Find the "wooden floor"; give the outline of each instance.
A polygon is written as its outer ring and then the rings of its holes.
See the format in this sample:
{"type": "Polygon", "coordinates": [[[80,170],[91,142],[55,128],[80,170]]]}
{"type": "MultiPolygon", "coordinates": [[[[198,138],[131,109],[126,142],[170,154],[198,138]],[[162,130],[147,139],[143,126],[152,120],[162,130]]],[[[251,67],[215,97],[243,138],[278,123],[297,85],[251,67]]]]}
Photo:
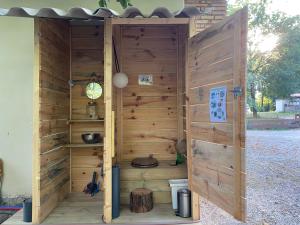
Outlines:
{"type": "MultiPolygon", "coordinates": [[[[103,206],[102,193],[98,193],[96,196],[92,197],[83,193],[72,193],[54,209],[48,217],[44,220],[42,224],[103,224],[102,218],[103,212],[103,206]]],[[[175,216],[173,209],[171,204],[155,204],[153,209],[149,212],[145,213],[133,213],[129,211],[128,205],[123,205],[121,208],[121,213],[120,218],[114,219],[112,223],[117,224],[164,224],[187,223],[192,223],[191,218],[188,219],[175,216]]],[[[31,224],[29,223],[23,223],[22,210],[18,212],[2,224],[31,224]]]]}
{"type": "Polygon", "coordinates": [[[149,212],[145,213],[133,213],[130,211],[128,206],[123,205],[121,208],[121,213],[120,217],[113,220],[112,223],[117,224],[174,224],[179,223],[183,224],[192,223],[192,219],[190,218],[185,218],[177,217],[174,213],[174,211],[171,204],[155,204],[153,209],[149,212]]]}
{"type": "Polygon", "coordinates": [[[93,197],[90,196],[83,193],[70,193],[68,197],[64,201],[60,203],[43,222],[43,224],[75,224],[73,223],[79,224],[83,223],[85,224],[90,223],[88,224],[98,223],[96,224],[102,223],[103,207],[103,202],[102,193],[99,193],[93,197]]]}
{"type": "Polygon", "coordinates": [[[2,225],[15,224],[29,225],[33,223],[31,223],[23,222],[23,210],[21,209],[8,219],[2,223],[2,225]]]}

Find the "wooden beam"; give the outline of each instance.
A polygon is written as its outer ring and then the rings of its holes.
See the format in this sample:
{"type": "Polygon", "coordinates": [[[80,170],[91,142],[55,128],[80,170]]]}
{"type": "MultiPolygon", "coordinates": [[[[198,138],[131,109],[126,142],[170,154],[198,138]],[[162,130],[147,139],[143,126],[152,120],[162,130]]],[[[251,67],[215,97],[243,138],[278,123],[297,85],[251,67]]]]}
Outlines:
{"type": "MultiPolygon", "coordinates": [[[[191,124],[190,113],[189,100],[190,96],[189,85],[189,73],[190,73],[189,68],[189,64],[188,57],[189,53],[188,44],[188,38],[193,36],[196,34],[195,19],[191,19],[189,25],[188,32],[187,36],[185,40],[185,82],[186,100],[186,128],[187,134],[186,132],[187,144],[187,152],[188,170],[188,174],[189,188],[191,191],[192,171],[192,161],[191,136],[191,124]]],[[[200,220],[200,197],[198,193],[194,192],[192,192],[192,219],[195,221],[200,220]]]]}
{"type": "Polygon", "coordinates": [[[115,111],[112,111],[112,119],[111,132],[112,152],[112,158],[116,157],[115,156],[115,111]]]}
{"type": "Polygon", "coordinates": [[[105,223],[111,223],[112,217],[112,143],[112,83],[112,20],[106,17],[104,27],[104,94],[105,116],[105,126],[104,149],[104,200],[104,219],[103,217],[105,223]]]}
{"type": "MultiPolygon", "coordinates": [[[[116,104],[115,111],[116,109],[116,120],[117,140],[116,144],[117,142],[116,148],[117,146],[116,153],[116,161],[119,162],[121,161],[121,154],[123,143],[123,100],[122,95],[123,97],[123,92],[121,88],[116,88],[115,104],[116,104]]],[[[113,33],[115,44],[115,46],[117,50],[120,71],[122,71],[122,58],[123,60],[122,53],[122,31],[121,26],[117,25],[113,27],[113,33]]],[[[114,67],[115,72],[117,72],[115,68],[114,67]]]]}
{"type": "Polygon", "coordinates": [[[40,165],[40,84],[39,86],[40,80],[40,75],[39,71],[40,67],[40,56],[39,33],[39,27],[40,29],[39,19],[34,18],[34,64],[33,87],[33,150],[32,155],[33,161],[32,172],[33,176],[32,183],[32,224],[40,224],[40,165]]]}
{"type": "Polygon", "coordinates": [[[197,34],[196,23],[196,18],[194,17],[192,17],[189,22],[189,27],[188,36],[191,37],[192,37],[197,34]]]}
{"type": "Polygon", "coordinates": [[[189,24],[190,18],[112,18],[112,24],[127,25],[150,25],[155,24],[164,25],[168,24],[170,25],[175,24],[173,25],[180,24],[189,24]]]}
{"type": "Polygon", "coordinates": [[[236,18],[235,22],[234,43],[239,46],[234,49],[234,54],[233,83],[233,87],[242,87],[244,92],[242,96],[237,98],[234,102],[233,109],[233,145],[235,153],[235,195],[235,206],[234,217],[239,220],[244,221],[246,216],[245,210],[246,206],[245,185],[243,185],[245,182],[245,168],[244,163],[245,153],[243,144],[240,138],[245,135],[245,131],[243,129],[242,123],[245,123],[243,115],[245,113],[245,109],[242,108],[242,102],[245,101],[245,92],[244,87],[246,87],[245,75],[246,73],[246,65],[247,31],[247,27],[248,11],[247,7],[246,7],[239,11],[239,14],[236,18]]]}
{"type": "Polygon", "coordinates": [[[184,116],[185,118],[184,112],[185,102],[184,98],[185,94],[185,84],[184,86],[185,80],[185,52],[186,32],[186,28],[189,26],[182,25],[177,27],[177,39],[178,37],[177,44],[178,47],[177,52],[177,113],[178,123],[177,128],[178,132],[177,139],[180,140],[186,138],[185,136],[184,129],[185,131],[184,116]]]}
{"type": "MultiPolygon", "coordinates": [[[[70,86],[69,93],[69,119],[68,123],[69,127],[69,143],[73,143],[72,136],[72,123],[69,122],[72,120],[72,89],[70,86]]],[[[72,80],[72,30],[70,27],[69,32],[69,47],[70,45],[69,52],[70,57],[69,74],[69,80],[72,80]]],[[[70,162],[69,170],[70,172],[70,179],[72,176],[72,148],[69,148],[70,162]]],[[[69,189],[70,194],[72,191],[72,179],[70,182],[69,189]]]]}

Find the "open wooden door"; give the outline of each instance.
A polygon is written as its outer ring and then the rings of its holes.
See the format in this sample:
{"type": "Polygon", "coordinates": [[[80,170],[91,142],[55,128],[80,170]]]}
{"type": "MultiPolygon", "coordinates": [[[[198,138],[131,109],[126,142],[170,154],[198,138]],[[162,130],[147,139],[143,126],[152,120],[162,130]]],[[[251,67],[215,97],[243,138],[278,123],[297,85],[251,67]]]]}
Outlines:
{"type": "Polygon", "coordinates": [[[188,141],[189,184],[192,191],[207,199],[219,207],[231,214],[237,219],[241,220],[245,220],[245,207],[246,203],[245,194],[245,163],[244,159],[245,135],[245,87],[246,65],[247,15],[247,7],[231,16],[189,39],[188,46],[188,56],[187,101],[188,111],[187,115],[188,141]]]}

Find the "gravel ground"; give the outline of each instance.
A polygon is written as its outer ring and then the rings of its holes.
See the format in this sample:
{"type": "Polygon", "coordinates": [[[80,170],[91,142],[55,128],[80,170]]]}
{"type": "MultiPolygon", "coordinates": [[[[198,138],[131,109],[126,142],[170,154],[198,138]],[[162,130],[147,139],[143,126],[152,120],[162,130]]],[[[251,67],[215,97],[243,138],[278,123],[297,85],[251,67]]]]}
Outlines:
{"type": "MultiPolygon", "coordinates": [[[[275,131],[247,131],[246,151],[247,185],[247,224],[256,225],[300,225],[300,129],[295,130],[275,131]]],[[[245,224],[236,221],[225,212],[217,208],[206,201],[202,200],[201,205],[201,224],[206,225],[238,225],[245,224]]]]}

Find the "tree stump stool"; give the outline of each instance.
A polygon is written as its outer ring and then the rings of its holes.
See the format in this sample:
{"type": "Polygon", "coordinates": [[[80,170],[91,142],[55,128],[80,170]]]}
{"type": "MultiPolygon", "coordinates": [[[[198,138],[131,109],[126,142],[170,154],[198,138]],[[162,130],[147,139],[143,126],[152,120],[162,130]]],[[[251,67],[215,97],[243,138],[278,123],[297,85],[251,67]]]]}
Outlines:
{"type": "Polygon", "coordinates": [[[139,213],[144,213],[149,211],[152,210],[153,206],[153,194],[151,190],[144,188],[137,188],[130,193],[130,209],[132,212],[139,213]]]}

